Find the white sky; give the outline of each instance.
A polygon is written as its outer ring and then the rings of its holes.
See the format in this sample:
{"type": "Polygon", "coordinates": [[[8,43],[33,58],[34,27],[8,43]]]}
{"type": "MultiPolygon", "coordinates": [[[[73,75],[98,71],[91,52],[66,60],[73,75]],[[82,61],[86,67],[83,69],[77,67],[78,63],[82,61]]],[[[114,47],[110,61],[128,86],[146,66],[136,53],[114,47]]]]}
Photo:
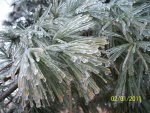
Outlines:
{"type": "Polygon", "coordinates": [[[12,7],[9,5],[11,5],[11,1],[14,1],[12,0],[0,0],[0,30],[2,30],[2,24],[5,19],[7,19],[8,14],[12,11],[12,7]]]}

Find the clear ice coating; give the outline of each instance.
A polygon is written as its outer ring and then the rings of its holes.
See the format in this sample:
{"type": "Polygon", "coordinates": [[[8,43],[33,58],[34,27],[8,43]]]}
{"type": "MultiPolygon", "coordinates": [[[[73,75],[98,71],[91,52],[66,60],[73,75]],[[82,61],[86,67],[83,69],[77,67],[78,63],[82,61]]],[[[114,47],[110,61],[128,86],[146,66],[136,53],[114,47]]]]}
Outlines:
{"type": "MultiPolygon", "coordinates": [[[[47,82],[46,79],[40,70],[40,69],[37,64],[37,62],[41,61],[51,70],[58,80],[58,83],[62,84],[64,78],[68,78],[65,72],[61,69],[60,69],[58,65],[61,65],[61,63],[58,63],[50,58],[51,57],[47,57],[48,54],[40,54],[40,49],[36,49],[27,50],[23,56],[24,56],[22,62],[23,64],[21,68],[21,73],[19,74],[23,73],[24,78],[20,76],[19,82],[23,84],[18,85],[21,87],[25,87],[27,88],[21,91],[22,90],[18,90],[23,93],[19,95],[29,95],[27,96],[25,96],[27,100],[29,96],[34,98],[32,99],[37,101],[36,103],[39,108],[42,105],[38,101],[44,98],[45,99],[47,99],[46,95],[43,95],[45,91],[45,89],[39,87],[43,87],[41,81],[41,80],[46,83],[47,82]],[[28,92],[30,93],[25,92],[29,87],[27,81],[30,83],[31,81],[31,84],[33,92],[31,91],[28,92]],[[36,92],[39,94],[34,94],[36,92]]],[[[59,52],[61,47],[61,52],[62,51],[64,51],[64,55],[66,53],[69,57],[72,62],[76,64],[81,73],[80,74],[82,75],[77,75],[78,78],[82,78],[79,80],[81,80],[84,85],[84,87],[83,85],[84,90],[88,90],[89,85],[93,90],[95,92],[90,92],[89,97],[89,99],[93,99],[94,95],[99,93],[100,90],[97,85],[93,82],[86,82],[88,81],[90,77],[90,73],[88,72],[93,72],[97,74],[99,73],[99,70],[96,68],[94,67],[97,66],[102,65],[103,62],[106,62],[101,59],[98,59],[97,57],[100,52],[98,49],[98,46],[93,46],[88,44],[84,44],[84,40],[83,43],[84,46],[78,47],[77,44],[79,43],[70,43],[62,48],[62,45],[53,46],[54,48],[53,52],[59,52]],[[92,64],[92,66],[88,65],[88,63],[92,64]],[[83,50],[83,51],[81,50],[82,48],[83,50]]],[[[50,95],[53,95],[53,92],[51,91],[48,92],[52,94],[50,95]]],[[[61,101],[62,99],[61,94],[59,98],[61,101]]],[[[54,99],[54,95],[52,99],[53,101],[54,99]]],[[[57,92],[58,94],[56,95],[59,95],[59,92],[57,92]]],[[[105,63],[108,65],[110,65],[106,63],[108,62],[105,63]]],[[[87,43],[86,40],[85,43],[87,43]]],[[[94,40],[93,43],[95,43],[94,40]]],[[[49,89],[52,90],[54,89],[49,89]]]]}
{"type": "Polygon", "coordinates": [[[105,67],[110,67],[111,63],[109,61],[105,63],[105,67]]]}
{"type": "Polygon", "coordinates": [[[34,69],[33,71],[34,75],[37,75],[38,73],[38,69],[34,69]]]}
{"type": "Polygon", "coordinates": [[[88,61],[88,59],[84,58],[83,57],[81,61],[84,63],[87,63],[88,61]]]}
{"type": "MultiPolygon", "coordinates": [[[[72,17],[72,14],[63,17],[53,18],[52,12],[45,15],[48,15],[43,22],[41,21],[33,27],[36,27],[33,32],[29,32],[27,39],[23,41],[21,38],[22,43],[26,49],[22,59],[21,64],[18,82],[19,82],[19,88],[20,96],[24,97],[26,98],[22,98],[24,105],[26,99],[31,99],[35,102],[37,107],[41,107],[44,100],[49,101],[47,95],[48,93],[52,101],[56,98],[63,102],[63,98],[65,91],[66,86],[73,81],[81,84],[84,86],[76,86],[77,90],[81,90],[81,95],[88,101],[92,99],[95,95],[99,93],[100,90],[95,82],[91,78],[91,72],[94,72],[95,74],[99,74],[100,68],[99,66],[104,66],[103,64],[109,67],[109,63],[107,63],[102,59],[100,57],[102,52],[98,50],[100,46],[103,51],[104,45],[108,44],[105,38],[99,37],[94,37],[80,36],[80,32],[88,30],[90,28],[94,28],[95,24],[91,15],[84,14],[80,14],[76,16],[72,17]],[[35,42],[37,46],[35,48],[31,48],[34,46],[32,42],[37,37],[39,38],[35,42]],[[45,30],[45,26],[49,26],[48,29],[45,30]],[[31,33],[36,34],[36,37],[31,33]],[[52,17],[51,21],[48,19],[52,17]],[[72,73],[69,71],[72,70],[72,73]]],[[[97,5],[96,3],[99,2],[98,7],[103,5],[97,0],[80,0],[81,2],[81,7],[76,6],[75,10],[69,10],[77,13],[83,12],[87,10],[89,11],[93,11],[97,5]],[[86,1],[85,7],[82,3],[86,1]],[[90,9],[86,8],[90,7],[90,9]],[[84,11],[80,10],[84,9],[84,11]]],[[[78,2],[78,0],[74,1],[68,0],[68,4],[63,4],[59,7],[58,11],[61,9],[71,7],[68,5],[74,6],[73,2],[78,2]]],[[[59,14],[64,13],[63,11],[60,11],[59,14]]],[[[31,100],[31,107],[33,104],[31,100]]]]}
{"type": "Polygon", "coordinates": [[[35,57],[37,62],[41,61],[40,60],[40,57],[37,52],[34,52],[35,57]]]}
{"type": "Polygon", "coordinates": [[[76,56],[72,56],[71,59],[73,62],[76,62],[78,58],[76,56]]]}

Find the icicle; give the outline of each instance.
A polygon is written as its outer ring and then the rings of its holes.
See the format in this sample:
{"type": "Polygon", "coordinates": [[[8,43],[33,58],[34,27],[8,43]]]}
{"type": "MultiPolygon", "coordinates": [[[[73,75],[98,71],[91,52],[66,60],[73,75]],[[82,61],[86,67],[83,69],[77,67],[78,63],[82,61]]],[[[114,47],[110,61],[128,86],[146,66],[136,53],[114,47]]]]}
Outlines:
{"type": "Polygon", "coordinates": [[[24,100],[28,100],[28,96],[27,94],[24,98],[24,100]]]}
{"type": "Polygon", "coordinates": [[[106,64],[105,62],[105,67],[110,67],[110,63],[109,60],[106,64]]]}
{"type": "Polygon", "coordinates": [[[29,100],[31,108],[32,107],[34,106],[33,101],[29,100]]]}
{"type": "Polygon", "coordinates": [[[73,62],[77,62],[76,61],[78,58],[75,56],[72,56],[71,59],[73,62]]]}
{"type": "Polygon", "coordinates": [[[146,52],[147,48],[147,46],[144,46],[144,52],[146,52]]]}
{"type": "Polygon", "coordinates": [[[18,96],[22,96],[23,92],[23,88],[21,87],[19,87],[18,94],[18,96]]]}
{"type": "Polygon", "coordinates": [[[35,86],[41,85],[40,84],[40,82],[38,78],[36,81],[35,79],[35,86]]]}
{"type": "Polygon", "coordinates": [[[45,83],[46,81],[46,79],[42,73],[40,69],[38,71],[38,75],[36,75],[40,78],[38,79],[42,79],[45,83]]]}
{"type": "Polygon", "coordinates": [[[27,64],[24,65],[24,69],[26,69],[30,66],[28,62],[27,64]]]}
{"type": "Polygon", "coordinates": [[[88,59],[84,58],[82,58],[82,62],[85,63],[89,62],[88,61],[88,59]]]}
{"type": "Polygon", "coordinates": [[[61,79],[60,78],[59,83],[62,83],[63,80],[61,79]]]}
{"type": "Polygon", "coordinates": [[[90,76],[90,75],[86,70],[85,72],[85,76],[86,74],[85,80],[87,80],[90,76]]]}
{"type": "Polygon", "coordinates": [[[30,41],[32,37],[31,32],[28,32],[28,38],[30,41]]]}
{"type": "Polygon", "coordinates": [[[110,73],[110,71],[105,71],[105,75],[109,75],[110,73]]]}
{"type": "Polygon", "coordinates": [[[94,59],[93,58],[90,62],[95,66],[103,65],[102,64],[102,62],[94,59]]]}
{"type": "Polygon", "coordinates": [[[88,86],[89,82],[88,81],[84,81],[83,79],[82,84],[83,82],[83,88],[86,93],[88,90],[88,86]]]}
{"type": "Polygon", "coordinates": [[[95,94],[91,91],[89,91],[88,95],[91,101],[95,96],[95,94]]]}
{"type": "Polygon", "coordinates": [[[34,69],[33,71],[34,75],[37,75],[38,73],[38,69],[34,69]]]}
{"type": "Polygon", "coordinates": [[[41,79],[45,82],[46,82],[46,78],[44,77],[41,79]]]}
{"type": "Polygon", "coordinates": [[[18,66],[18,65],[20,61],[21,60],[17,60],[13,65],[16,66],[18,66]]]}
{"type": "Polygon", "coordinates": [[[41,103],[39,99],[38,100],[34,102],[36,102],[36,107],[39,108],[41,107],[41,103]]]}
{"type": "Polygon", "coordinates": [[[101,52],[98,51],[96,54],[97,56],[101,56],[101,52]]]}
{"type": "Polygon", "coordinates": [[[40,61],[40,57],[36,57],[36,61],[39,62],[40,61]]]}
{"type": "Polygon", "coordinates": [[[119,18],[118,19],[117,17],[116,22],[119,22],[119,18]]]}
{"type": "Polygon", "coordinates": [[[100,88],[96,88],[98,89],[94,90],[94,93],[97,94],[100,92],[100,88]]]}
{"type": "Polygon", "coordinates": [[[35,57],[37,62],[41,61],[40,60],[40,58],[37,52],[34,52],[35,57]]]}
{"type": "Polygon", "coordinates": [[[150,51],[150,47],[147,47],[147,51],[150,51]]]}

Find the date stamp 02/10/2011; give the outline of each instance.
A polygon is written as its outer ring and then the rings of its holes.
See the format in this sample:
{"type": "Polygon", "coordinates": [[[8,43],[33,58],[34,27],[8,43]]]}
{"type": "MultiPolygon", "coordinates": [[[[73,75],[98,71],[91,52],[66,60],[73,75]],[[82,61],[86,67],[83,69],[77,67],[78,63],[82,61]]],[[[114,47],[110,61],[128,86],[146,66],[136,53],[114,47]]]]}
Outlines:
{"type": "Polygon", "coordinates": [[[110,99],[112,102],[140,102],[141,104],[142,100],[141,96],[111,96],[110,99]]]}

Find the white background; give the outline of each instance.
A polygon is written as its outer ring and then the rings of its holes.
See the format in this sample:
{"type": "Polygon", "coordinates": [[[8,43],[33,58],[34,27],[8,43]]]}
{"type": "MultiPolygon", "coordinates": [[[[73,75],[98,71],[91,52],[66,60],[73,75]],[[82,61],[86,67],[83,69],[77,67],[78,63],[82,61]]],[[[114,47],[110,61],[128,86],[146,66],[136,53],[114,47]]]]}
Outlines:
{"type": "Polygon", "coordinates": [[[8,14],[12,11],[11,2],[12,1],[14,0],[0,0],[0,29],[1,31],[3,27],[2,24],[4,20],[7,20],[8,16],[8,14]]]}

